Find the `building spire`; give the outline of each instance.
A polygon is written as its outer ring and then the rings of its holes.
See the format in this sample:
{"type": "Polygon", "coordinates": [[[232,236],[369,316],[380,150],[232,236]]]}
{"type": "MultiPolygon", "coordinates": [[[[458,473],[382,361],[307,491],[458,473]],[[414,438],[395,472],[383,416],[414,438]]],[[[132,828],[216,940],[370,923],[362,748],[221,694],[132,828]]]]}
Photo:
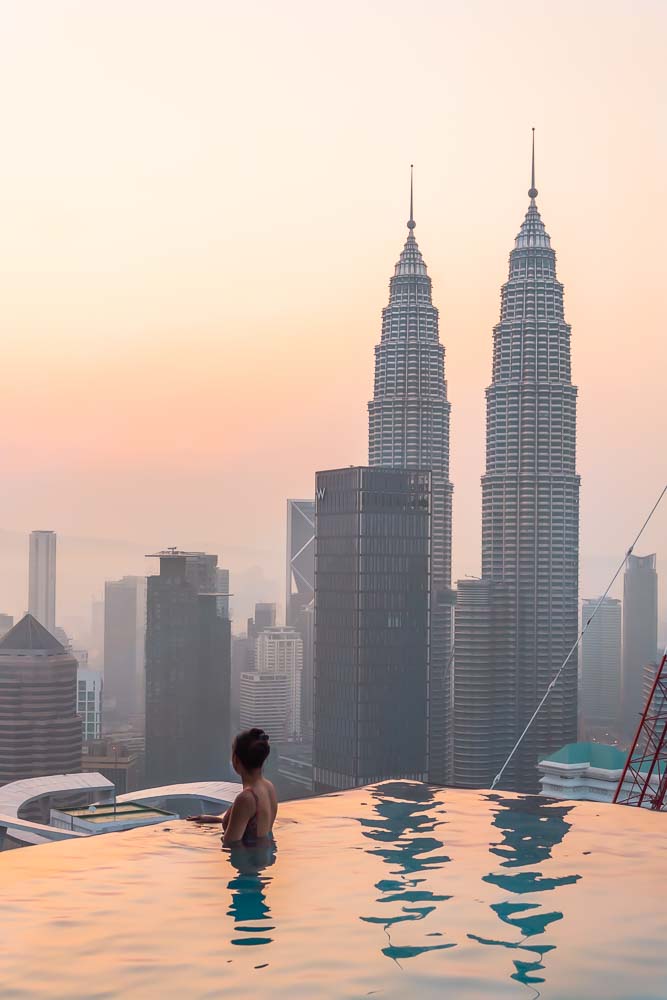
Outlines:
{"type": "Polygon", "coordinates": [[[538,192],[535,186],[535,129],[533,126],[532,131],[532,150],[531,173],[531,186],[528,192],[529,197],[533,200],[537,197],[538,192]]]}
{"type": "Polygon", "coordinates": [[[410,166],[411,173],[410,184],[410,216],[407,225],[408,229],[412,231],[415,228],[416,224],[414,220],[413,205],[413,163],[410,166]]]}

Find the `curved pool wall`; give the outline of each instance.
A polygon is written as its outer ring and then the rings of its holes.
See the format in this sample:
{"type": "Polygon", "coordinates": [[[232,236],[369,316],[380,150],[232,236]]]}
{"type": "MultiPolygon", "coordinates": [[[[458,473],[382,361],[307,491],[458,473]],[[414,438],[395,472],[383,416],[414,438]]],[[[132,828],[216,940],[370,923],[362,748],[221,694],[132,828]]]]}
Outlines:
{"type": "Polygon", "coordinates": [[[592,803],[552,803],[537,797],[443,789],[401,781],[284,805],[276,829],[277,849],[221,851],[219,832],[183,822],[23,850],[0,856],[2,883],[0,971],[3,998],[217,997],[332,998],[553,998],[623,1000],[663,1000],[667,995],[667,909],[664,892],[667,873],[667,817],[644,810],[592,803]]]}

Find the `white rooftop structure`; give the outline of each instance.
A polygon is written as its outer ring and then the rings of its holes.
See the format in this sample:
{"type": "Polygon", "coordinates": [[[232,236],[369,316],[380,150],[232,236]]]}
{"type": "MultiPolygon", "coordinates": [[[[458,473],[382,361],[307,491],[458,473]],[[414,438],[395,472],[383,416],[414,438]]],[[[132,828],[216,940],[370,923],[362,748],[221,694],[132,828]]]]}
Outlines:
{"type": "Polygon", "coordinates": [[[114,784],[101,774],[96,772],[85,773],[61,774],[43,776],[12,782],[0,787],[0,814],[8,816],[18,817],[19,810],[31,802],[44,797],[58,794],[84,792],[109,800],[113,797],[114,784]]]}
{"type": "Polygon", "coordinates": [[[175,812],[187,814],[185,809],[178,809],[178,800],[192,813],[213,811],[217,809],[222,812],[233,802],[242,789],[242,784],[235,782],[213,781],[200,781],[161,786],[131,792],[118,796],[117,803],[133,802],[149,805],[175,812]]]}

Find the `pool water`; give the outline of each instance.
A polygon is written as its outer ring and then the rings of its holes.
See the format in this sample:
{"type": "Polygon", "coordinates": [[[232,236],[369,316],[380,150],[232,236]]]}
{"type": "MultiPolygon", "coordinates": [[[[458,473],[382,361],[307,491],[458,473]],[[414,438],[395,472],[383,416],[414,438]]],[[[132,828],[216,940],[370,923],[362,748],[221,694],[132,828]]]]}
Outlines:
{"type": "Polygon", "coordinates": [[[281,998],[550,998],[624,1000],[664,1000],[667,995],[667,905],[667,816],[631,808],[590,803],[552,803],[536,797],[442,789],[401,781],[283,805],[276,829],[276,848],[222,851],[217,831],[181,822],[0,854],[0,978],[3,1000],[14,998],[281,998]]]}

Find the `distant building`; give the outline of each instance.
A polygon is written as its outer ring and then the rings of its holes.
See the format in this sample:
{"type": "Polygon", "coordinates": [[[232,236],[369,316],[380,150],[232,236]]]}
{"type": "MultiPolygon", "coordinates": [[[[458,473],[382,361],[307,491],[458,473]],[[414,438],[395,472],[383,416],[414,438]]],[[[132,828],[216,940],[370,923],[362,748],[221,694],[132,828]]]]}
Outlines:
{"type": "Polygon", "coordinates": [[[634,737],[644,705],[643,700],[643,684],[645,667],[657,661],[658,601],[658,584],[655,554],[644,556],[628,555],[624,577],[623,612],[623,665],[622,688],[622,722],[624,741],[628,742],[634,737]]]}
{"type": "MultiPolygon", "coordinates": [[[[537,791],[537,762],[577,738],[578,669],[574,648],[578,633],[579,500],[580,479],[576,471],[576,419],[577,389],[571,378],[571,329],[564,316],[564,292],[556,272],[556,255],[537,206],[533,157],[529,205],[510,254],[508,280],[502,285],[499,321],[493,329],[492,380],[486,391],[486,468],[482,480],[482,578],[509,585],[513,596],[511,625],[514,635],[514,654],[503,666],[504,683],[517,694],[511,709],[512,747],[520,740],[509,771],[503,775],[503,786],[522,792],[537,791]],[[532,714],[558,672],[560,679],[528,729],[532,714]]],[[[457,642],[454,659],[474,657],[474,649],[463,650],[457,642]]]]}
{"type": "Polygon", "coordinates": [[[275,626],[276,622],[276,603],[269,603],[261,602],[255,604],[254,618],[247,618],[247,647],[246,664],[245,669],[252,672],[255,668],[256,638],[263,629],[275,626]]]}
{"type": "Polygon", "coordinates": [[[442,784],[449,782],[451,767],[451,713],[452,615],[454,595],[451,589],[452,501],[453,488],[449,472],[450,434],[450,410],[445,373],[445,349],[439,336],[439,312],[432,300],[432,282],[416,239],[411,185],[410,210],[406,240],[390,280],[389,301],[382,311],[381,338],[375,349],[374,391],[369,406],[369,465],[373,467],[392,467],[431,471],[431,582],[433,591],[430,604],[429,749],[429,780],[442,784]]]}
{"type": "Polygon", "coordinates": [[[107,581],[105,585],[104,616],[104,669],[105,691],[104,706],[105,728],[133,723],[143,729],[145,690],[146,577],[127,576],[117,581],[107,581]]]}
{"type": "Polygon", "coordinates": [[[296,629],[285,626],[275,626],[264,629],[256,638],[256,671],[261,674],[286,675],[288,682],[288,712],[286,722],[286,735],[290,738],[299,738],[301,734],[301,687],[303,659],[303,641],[300,634],[296,629]]]}
{"type": "Polygon", "coordinates": [[[54,632],[56,615],[56,535],[54,531],[31,531],[29,551],[29,611],[50,633],[54,632]]]}
{"type": "Polygon", "coordinates": [[[297,619],[300,611],[312,603],[314,596],[314,543],[315,521],[315,501],[287,499],[287,570],[285,616],[286,625],[297,627],[297,619]]]}
{"type": "Polygon", "coordinates": [[[0,784],[41,776],[81,771],[82,741],[82,724],[77,712],[77,660],[32,615],[27,614],[0,639],[0,784]]]}
{"type": "MultiPolygon", "coordinates": [[[[579,708],[581,732],[588,738],[618,739],[619,733],[621,686],[621,632],[622,616],[621,601],[610,598],[605,598],[584,634],[581,646],[581,699],[579,708]]],[[[589,599],[582,602],[582,621],[585,625],[599,604],[599,599],[589,599]]]]}
{"type": "MultiPolygon", "coordinates": [[[[514,742],[513,718],[517,692],[505,667],[514,658],[513,598],[511,588],[507,584],[486,579],[463,579],[458,581],[454,640],[456,652],[453,680],[453,782],[457,787],[488,788],[510,753],[514,742]]],[[[512,775],[511,769],[506,778],[505,785],[512,775]]]]}
{"type": "Polygon", "coordinates": [[[5,614],[0,614],[0,638],[7,633],[14,623],[13,615],[5,614]]]}
{"type": "Polygon", "coordinates": [[[230,618],[230,573],[228,569],[222,568],[218,568],[216,572],[216,586],[219,596],[218,601],[220,611],[223,617],[230,618]]]}
{"type": "Polygon", "coordinates": [[[101,739],[102,718],[103,680],[101,672],[82,666],[77,651],[72,651],[78,663],[77,676],[77,711],[82,721],[82,736],[84,741],[97,740],[101,739]]]}
{"type": "Polygon", "coordinates": [[[226,775],[229,762],[230,622],[222,613],[218,601],[215,555],[171,549],[158,553],[160,574],[148,577],[146,651],[146,781],[152,785],[221,778],[226,775]]]}
{"type": "Polygon", "coordinates": [[[271,740],[280,741],[288,737],[288,722],[290,711],[290,687],[288,675],[283,673],[251,671],[241,674],[240,699],[240,730],[256,727],[264,728],[271,740]]]}
{"type": "Polygon", "coordinates": [[[427,773],[429,648],[430,538],[430,473],[404,469],[352,467],[317,473],[315,592],[314,782],[316,791],[343,789],[388,778],[424,779],[427,773]]]}
{"type": "Polygon", "coordinates": [[[143,750],[135,749],[122,742],[110,739],[97,739],[99,740],[85,742],[82,760],[82,771],[101,774],[114,784],[117,794],[123,794],[138,789],[144,782],[144,757],[143,750]]]}

